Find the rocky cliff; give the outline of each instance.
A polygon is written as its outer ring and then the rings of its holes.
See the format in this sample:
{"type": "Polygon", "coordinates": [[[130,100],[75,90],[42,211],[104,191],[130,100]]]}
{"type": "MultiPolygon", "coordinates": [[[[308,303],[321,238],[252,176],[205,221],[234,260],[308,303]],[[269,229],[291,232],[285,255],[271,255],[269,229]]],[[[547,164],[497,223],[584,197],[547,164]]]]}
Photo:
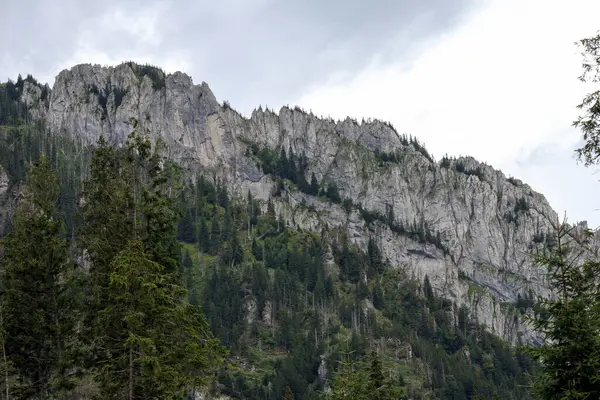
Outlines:
{"type": "MultiPolygon", "coordinates": [[[[225,103],[219,104],[207,84],[194,85],[190,77],[180,72],[168,75],[155,68],[127,63],[111,68],[89,65],[78,65],[59,74],[47,100],[42,102],[40,88],[27,84],[22,96],[33,117],[44,120],[50,134],[74,137],[83,145],[93,143],[103,134],[109,141],[122,142],[130,131],[133,117],[156,138],[162,139],[169,147],[171,156],[193,170],[213,171],[226,181],[233,192],[243,196],[249,191],[261,200],[269,199],[277,185],[272,176],[263,172],[255,149],[268,149],[278,154],[281,149],[306,157],[306,175],[315,177],[321,186],[335,184],[344,203],[335,203],[296,190],[289,182],[283,184],[283,194],[274,199],[277,212],[294,226],[317,231],[343,229],[352,241],[366,247],[369,237],[373,237],[392,264],[422,281],[426,275],[437,292],[461,305],[465,305],[492,331],[514,343],[522,336],[527,342],[535,339],[520,323],[514,305],[519,296],[549,295],[542,270],[532,264],[528,255],[533,248],[543,244],[557,216],[544,197],[525,184],[471,158],[446,159],[436,162],[416,140],[398,134],[393,127],[380,121],[359,122],[349,119],[338,121],[320,118],[296,108],[282,107],[279,112],[257,109],[246,119],[225,103]]],[[[4,187],[0,171],[0,197],[4,187]]]]}

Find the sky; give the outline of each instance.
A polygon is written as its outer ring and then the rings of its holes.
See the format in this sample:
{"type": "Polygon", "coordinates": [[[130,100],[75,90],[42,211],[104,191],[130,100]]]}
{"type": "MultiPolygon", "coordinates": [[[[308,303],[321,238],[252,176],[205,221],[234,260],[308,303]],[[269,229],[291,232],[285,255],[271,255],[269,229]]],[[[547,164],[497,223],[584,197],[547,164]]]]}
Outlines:
{"type": "Polygon", "coordinates": [[[0,35],[5,38],[0,49],[0,81],[29,73],[51,85],[59,71],[82,62],[115,65],[128,60],[159,65],[169,73],[179,70],[190,74],[196,83],[206,81],[220,101],[227,100],[246,116],[259,105],[278,110],[283,105],[296,105],[320,115],[338,118],[377,118],[391,122],[400,132],[415,135],[435,157],[469,155],[525,182],[545,196],[556,211],[573,222],[587,220],[591,229],[600,226],[600,168],[582,166],[574,157],[574,149],[581,145],[581,133],[570,125],[577,116],[576,104],[593,88],[578,81],[582,62],[575,41],[600,31],[600,2],[596,0],[333,0],[145,0],[63,0],[59,3],[45,0],[4,0],[0,35]]]}

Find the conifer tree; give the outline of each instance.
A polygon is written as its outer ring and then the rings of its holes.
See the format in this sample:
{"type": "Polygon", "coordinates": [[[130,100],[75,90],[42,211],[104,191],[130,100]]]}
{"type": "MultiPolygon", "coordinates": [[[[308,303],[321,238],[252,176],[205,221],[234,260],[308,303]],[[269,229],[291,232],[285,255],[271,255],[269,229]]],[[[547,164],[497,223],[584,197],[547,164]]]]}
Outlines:
{"type": "Polygon", "coordinates": [[[360,363],[355,363],[350,361],[346,362],[341,361],[340,365],[333,378],[331,392],[328,398],[332,400],[371,400],[371,395],[369,385],[369,377],[365,367],[364,369],[360,363]]]}
{"type": "Polygon", "coordinates": [[[72,311],[68,309],[68,299],[65,294],[73,264],[70,260],[63,222],[55,216],[59,188],[56,171],[51,168],[49,160],[42,155],[38,164],[30,169],[14,219],[13,231],[3,240],[4,251],[0,263],[4,277],[4,290],[1,307],[6,353],[22,380],[24,390],[14,395],[20,398],[40,397],[44,398],[55,394],[67,383],[65,370],[69,367],[66,354],[69,350],[67,343],[73,324],[72,311]]]}
{"type": "Polygon", "coordinates": [[[200,221],[199,236],[199,247],[200,251],[204,253],[208,253],[210,248],[210,233],[207,226],[206,219],[202,217],[200,221]]]}
{"type": "Polygon", "coordinates": [[[551,252],[536,257],[537,262],[547,267],[550,284],[557,294],[556,299],[542,300],[536,305],[540,311],[531,321],[533,329],[542,334],[545,341],[544,346],[528,348],[529,353],[536,359],[542,362],[542,371],[534,383],[534,390],[543,400],[591,399],[600,398],[600,381],[598,373],[600,364],[600,284],[597,279],[600,274],[600,262],[593,259],[579,262],[581,254],[575,251],[572,245],[573,230],[565,222],[558,225],[556,235],[556,245],[551,252]]]}
{"type": "Polygon", "coordinates": [[[309,193],[310,194],[314,196],[318,195],[319,189],[319,185],[317,181],[316,177],[314,173],[312,173],[311,176],[311,180],[310,184],[309,193]]]}
{"type": "Polygon", "coordinates": [[[178,239],[187,243],[195,243],[197,239],[196,228],[193,218],[192,214],[189,210],[185,212],[178,225],[178,239]]]}
{"type": "Polygon", "coordinates": [[[208,383],[215,365],[221,363],[222,352],[210,333],[206,322],[198,310],[185,301],[186,292],[182,285],[171,284],[161,265],[151,260],[143,251],[143,243],[133,240],[115,258],[111,270],[107,306],[99,313],[98,322],[107,334],[99,334],[95,339],[104,350],[105,358],[99,357],[98,364],[101,390],[105,398],[126,399],[152,398],[169,399],[181,398],[185,388],[200,387],[208,383]]]}
{"type": "Polygon", "coordinates": [[[88,366],[98,371],[96,377],[104,398],[178,398],[185,388],[203,384],[220,362],[223,351],[214,339],[200,310],[190,305],[179,271],[179,255],[176,244],[177,221],[181,214],[176,204],[175,192],[178,187],[177,172],[169,167],[156,148],[153,153],[149,140],[133,131],[123,152],[102,142],[93,157],[91,175],[84,198],[82,241],[91,261],[90,275],[94,290],[87,312],[85,333],[90,351],[88,366]],[[117,235],[120,240],[114,240],[112,235],[117,235]]]}
{"type": "Polygon", "coordinates": [[[289,386],[290,385],[286,385],[286,388],[283,400],[294,400],[294,396],[289,386]]]}
{"type": "Polygon", "coordinates": [[[218,214],[213,216],[211,223],[210,238],[209,253],[212,255],[217,255],[219,252],[221,240],[221,231],[218,214]]]}
{"type": "Polygon", "coordinates": [[[579,78],[583,82],[587,82],[596,86],[595,90],[585,96],[582,101],[577,107],[582,113],[573,124],[576,127],[580,128],[583,134],[584,146],[576,150],[579,157],[587,166],[598,164],[600,157],[600,90],[597,89],[600,84],[600,32],[593,36],[582,39],[577,43],[582,51],[583,63],[582,62],[583,72],[579,78]]]}

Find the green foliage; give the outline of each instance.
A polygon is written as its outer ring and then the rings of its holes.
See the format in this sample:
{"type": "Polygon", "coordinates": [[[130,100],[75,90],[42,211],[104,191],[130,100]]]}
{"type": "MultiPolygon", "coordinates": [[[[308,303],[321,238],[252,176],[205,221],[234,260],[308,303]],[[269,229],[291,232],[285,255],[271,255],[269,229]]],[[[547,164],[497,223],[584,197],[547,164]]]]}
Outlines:
{"type": "Polygon", "coordinates": [[[523,296],[519,293],[518,296],[515,306],[517,309],[521,314],[525,314],[529,309],[533,308],[536,302],[532,292],[529,292],[527,295],[523,296]]]}
{"type": "Polygon", "coordinates": [[[600,380],[597,373],[600,368],[600,342],[598,334],[600,327],[600,287],[596,278],[600,273],[600,263],[594,260],[580,261],[580,255],[569,238],[574,234],[564,221],[556,230],[556,246],[551,252],[537,256],[537,262],[547,267],[549,280],[557,295],[556,299],[540,301],[536,315],[531,321],[533,328],[544,336],[544,345],[540,347],[531,347],[527,349],[534,358],[542,362],[542,369],[538,379],[534,383],[534,389],[541,399],[592,399],[600,397],[600,380]]]}
{"type": "MultiPolygon", "coordinates": [[[[583,112],[572,125],[582,130],[585,145],[577,150],[578,157],[588,166],[598,163],[598,159],[600,156],[600,90],[596,90],[586,95],[577,107],[583,112]]],[[[579,78],[583,82],[587,82],[597,86],[600,82],[600,32],[597,35],[582,39],[577,43],[582,52],[583,63],[582,64],[583,72],[579,78]]]]}
{"type": "MultiPolygon", "coordinates": [[[[68,303],[68,312],[62,313],[66,317],[75,314],[82,325],[82,329],[77,336],[62,335],[67,344],[52,342],[51,351],[62,351],[59,365],[46,371],[46,377],[39,381],[39,385],[47,385],[49,390],[69,389],[73,381],[61,379],[64,370],[73,363],[77,364],[75,371],[91,371],[99,366],[103,359],[99,346],[101,334],[106,333],[102,324],[98,324],[97,318],[109,303],[108,289],[116,256],[126,250],[127,242],[137,236],[143,241],[145,255],[163,267],[171,288],[180,287],[178,253],[175,238],[177,221],[181,214],[177,206],[179,189],[177,168],[160,156],[160,151],[152,152],[148,141],[136,135],[131,136],[128,148],[119,149],[102,142],[96,150],[89,170],[90,176],[85,185],[82,221],[75,217],[76,202],[88,164],[87,152],[60,138],[47,138],[38,127],[25,125],[10,131],[0,149],[11,157],[1,159],[14,184],[24,180],[26,167],[30,160],[38,160],[41,151],[50,155],[47,161],[57,168],[55,172],[60,178],[60,189],[47,192],[50,197],[57,195],[53,215],[55,224],[66,223],[69,232],[61,240],[77,237],[79,245],[87,250],[87,256],[91,263],[90,272],[74,281],[68,276],[60,276],[64,283],[69,283],[68,297],[62,301],[68,303]],[[79,289],[86,286],[90,296],[84,296],[79,289]],[[79,225],[76,235],[72,235],[75,225],[79,225]]],[[[197,309],[187,308],[187,314],[181,316],[195,323],[202,335],[197,339],[206,344],[204,353],[190,353],[218,358],[219,348],[212,345],[210,332],[202,325],[202,318],[197,309]]],[[[51,249],[51,244],[13,254],[7,246],[3,260],[8,262],[18,256],[34,263],[39,251],[51,249]]],[[[179,357],[179,361],[173,359],[163,360],[161,368],[174,367],[172,363],[194,361],[179,357]]],[[[32,279],[31,291],[48,290],[32,279]]],[[[43,390],[27,384],[27,376],[22,376],[25,390],[43,390]]],[[[15,217],[14,230],[17,236],[22,226],[15,217]]],[[[19,318],[38,318],[39,313],[30,312],[19,318]]],[[[42,237],[29,232],[38,243],[45,243],[42,237]]],[[[40,324],[39,330],[31,330],[35,338],[45,325],[40,324]]],[[[19,246],[36,245],[19,239],[19,246]]],[[[44,343],[52,341],[53,335],[48,333],[44,343]]],[[[40,224],[29,224],[31,229],[42,228],[40,224]]],[[[11,294],[7,293],[7,308],[11,303],[11,294]]],[[[209,376],[210,371],[206,370],[197,376],[209,376]]],[[[30,307],[39,307],[43,305],[29,302],[30,307]]],[[[27,327],[24,319],[13,318],[27,327]]],[[[226,203],[220,193],[214,197],[226,203]]],[[[13,338],[8,336],[6,345],[11,345],[13,338]]],[[[182,345],[193,343],[179,338],[182,345]]],[[[57,233],[49,228],[43,234],[57,233]]],[[[60,254],[49,252],[41,255],[51,256],[60,254]]],[[[51,283],[51,278],[40,281],[51,283]]],[[[47,179],[47,185],[55,181],[47,179]]],[[[219,365],[215,362],[210,369],[219,365]]],[[[193,370],[190,363],[186,368],[193,370]]]]}
{"type": "Polygon", "coordinates": [[[522,195],[516,202],[514,207],[514,211],[515,213],[524,212],[528,212],[529,210],[529,205],[526,200],[522,195]]]}
{"type": "Polygon", "coordinates": [[[176,398],[184,388],[199,384],[217,366],[222,353],[213,338],[201,313],[183,301],[186,295],[179,273],[177,248],[175,244],[176,224],[181,215],[174,195],[168,194],[178,187],[178,172],[160,155],[160,147],[153,152],[149,140],[134,132],[128,137],[127,148],[118,149],[101,140],[92,159],[90,177],[84,192],[83,225],[80,238],[91,262],[90,275],[93,291],[93,296],[86,315],[90,353],[89,363],[101,372],[96,376],[102,395],[119,398],[132,393],[143,398],[176,398]],[[129,371],[127,376],[121,374],[122,369],[129,371]]]}
{"type": "Polygon", "coordinates": [[[4,251],[0,263],[2,269],[4,286],[1,310],[4,334],[3,350],[21,378],[22,387],[11,395],[17,398],[44,397],[55,395],[61,390],[69,386],[67,371],[71,367],[69,355],[71,351],[67,338],[72,332],[74,319],[71,313],[67,291],[70,280],[69,272],[72,268],[68,252],[69,245],[66,238],[62,221],[55,219],[59,188],[56,171],[52,169],[48,159],[43,157],[30,170],[14,220],[13,230],[3,241],[4,251]]]}
{"type": "Polygon", "coordinates": [[[151,260],[140,241],[133,241],[113,259],[106,306],[99,312],[96,323],[100,329],[94,339],[101,352],[95,364],[99,371],[98,379],[104,398],[147,398],[180,399],[186,387],[196,386],[201,387],[210,382],[210,376],[205,373],[219,363],[220,352],[213,352],[218,343],[207,335],[208,327],[201,314],[185,301],[186,292],[182,285],[177,284],[169,274],[165,274],[163,266],[151,260]]]}
{"type": "MultiPolygon", "coordinates": [[[[86,159],[73,157],[69,146],[65,146],[66,157],[36,134],[16,135],[5,148],[8,155],[16,145],[24,155],[19,162],[1,160],[18,172],[28,162],[30,149],[49,149],[50,158],[74,193],[65,203],[74,204],[82,198],[82,218],[75,221],[74,248],[85,249],[88,268],[69,295],[71,315],[76,317],[80,331],[68,340],[77,351],[64,359],[75,365],[76,383],[95,382],[92,391],[105,398],[127,397],[131,386],[140,397],[170,398],[207,381],[217,372],[219,391],[235,398],[283,399],[288,386],[295,399],[317,399],[328,379],[343,375],[345,367],[338,362],[351,351],[358,382],[363,381],[377,398],[473,398],[476,393],[486,398],[527,399],[522,386],[528,384],[526,373],[535,369],[527,358],[517,356],[510,348],[476,324],[467,311],[435,296],[428,276],[423,288],[383,259],[375,232],[363,250],[338,231],[324,230],[320,235],[289,228],[275,212],[273,198],[263,205],[250,195],[240,198],[227,193],[227,184],[205,174],[183,188],[176,169],[141,135],[132,135],[126,148],[119,148],[102,141],[94,150],[89,169],[73,165],[87,163],[86,159]],[[207,327],[230,349],[229,368],[216,371],[223,353],[207,327]],[[207,319],[183,300],[187,296],[192,304],[202,307],[207,319]],[[376,361],[368,352],[376,343],[379,349],[376,361]],[[318,376],[321,365],[329,371],[325,377],[318,376]],[[180,252],[175,239],[186,243],[180,252]],[[83,197],[76,189],[84,181],[83,197]],[[397,387],[401,393],[385,391],[397,387]]],[[[310,194],[328,193],[328,181],[321,188],[314,175],[306,182],[306,159],[288,150],[255,149],[259,162],[287,185],[295,185],[310,194]]],[[[380,221],[417,240],[441,242],[439,233],[431,232],[426,223],[397,222],[391,207],[382,215],[358,208],[368,222],[380,221]]],[[[340,200],[349,211],[356,205],[340,196],[340,200]]]]}
{"type": "Polygon", "coordinates": [[[337,370],[333,379],[331,393],[325,398],[333,400],[342,400],[346,399],[357,400],[399,400],[405,398],[407,390],[402,379],[392,379],[390,374],[385,375],[380,358],[376,351],[372,350],[366,359],[355,362],[346,362],[340,361],[340,366],[337,370]]]}
{"type": "Polygon", "coordinates": [[[325,196],[333,202],[338,204],[342,202],[338,187],[336,186],[338,185],[333,182],[332,182],[327,185],[327,188],[325,192],[325,196]]]}
{"type": "Polygon", "coordinates": [[[279,152],[266,147],[260,148],[255,142],[249,146],[247,155],[256,157],[259,166],[265,174],[271,174],[283,180],[288,180],[292,183],[297,186],[299,190],[308,194],[317,195],[319,187],[313,172],[310,184],[307,179],[306,174],[308,167],[308,160],[305,154],[298,156],[293,152],[291,148],[286,152],[282,147],[279,152]]]}
{"type": "Polygon", "coordinates": [[[325,379],[334,379],[344,369],[339,362],[349,352],[353,352],[354,366],[362,365],[368,383],[372,360],[368,357],[370,345],[384,337],[413,348],[414,358],[410,360],[397,356],[406,352],[406,347],[386,345],[381,357],[381,370],[385,379],[393,379],[387,387],[400,389],[401,393],[387,398],[398,398],[402,396],[467,399],[478,393],[486,399],[497,393],[508,399],[528,399],[524,386],[527,382],[527,372],[534,368],[526,357],[519,358],[509,347],[477,325],[464,308],[456,310],[453,304],[436,296],[427,277],[422,298],[417,284],[390,266],[382,257],[375,237],[370,239],[364,252],[344,235],[331,233],[322,236],[290,229],[275,214],[272,201],[267,202],[265,214],[259,213],[260,207],[247,205],[255,201],[251,196],[230,198],[225,207],[216,200],[219,184],[207,186],[202,178],[198,183],[208,189],[199,190],[195,185],[187,189],[186,201],[189,209],[198,209],[197,220],[220,228],[209,234],[216,238],[217,251],[212,255],[198,243],[202,264],[194,263],[193,274],[202,277],[194,283],[212,330],[231,351],[236,367],[218,375],[223,393],[236,398],[282,399],[288,386],[296,399],[315,399],[324,389],[324,381],[319,379],[318,370],[323,359],[330,373],[325,379]],[[330,271],[324,259],[325,246],[331,246],[336,269],[330,271]],[[231,259],[234,240],[243,248],[243,258],[231,259]],[[367,301],[374,306],[362,313],[367,301]],[[236,232],[228,230],[224,226],[235,226],[236,232]],[[456,325],[453,313],[458,313],[456,325]]]}
{"type": "Polygon", "coordinates": [[[482,167],[478,166],[474,169],[467,168],[462,160],[458,160],[455,158],[444,155],[440,161],[440,167],[448,169],[452,168],[457,172],[463,174],[477,176],[481,180],[483,180],[484,174],[482,167]]]}
{"type": "Polygon", "coordinates": [[[433,157],[429,153],[423,144],[419,142],[417,138],[412,136],[413,135],[408,136],[405,134],[400,135],[400,139],[401,143],[405,146],[413,146],[414,149],[420,153],[431,162],[434,162],[433,157]]]}
{"type": "Polygon", "coordinates": [[[374,153],[376,157],[382,164],[385,163],[389,162],[394,163],[400,163],[402,159],[402,152],[400,151],[392,152],[388,152],[376,150],[374,153]]]}
{"type": "Polygon", "coordinates": [[[100,88],[94,84],[88,84],[88,92],[94,95],[98,103],[102,109],[102,114],[101,119],[103,120],[107,118],[108,112],[108,101],[111,94],[115,97],[113,99],[115,108],[119,107],[122,103],[123,99],[127,93],[127,90],[117,87],[112,87],[107,84],[104,88],[100,88]]]}
{"type": "Polygon", "coordinates": [[[283,399],[286,400],[294,400],[294,397],[292,392],[289,386],[286,386],[286,390],[283,399]]]}
{"type": "Polygon", "coordinates": [[[122,103],[123,98],[124,98],[127,93],[127,90],[121,88],[115,87],[114,89],[113,87],[114,101],[115,107],[118,108],[122,103]]]}
{"type": "Polygon", "coordinates": [[[444,254],[449,254],[448,250],[442,241],[440,232],[432,232],[426,220],[419,223],[415,221],[411,223],[396,221],[394,214],[393,207],[389,206],[388,209],[387,216],[380,212],[367,210],[360,205],[358,207],[361,214],[365,221],[369,224],[378,221],[387,225],[394,233],[407,236],[421,243],[428,243],[432,244],[444,252],[444,254]]]}
{"type": "Polygon", "coordinates": [[[528,203],[526,199],[522,196],[515,201],[514,209],[506,211],[503,217],[504,220],[509,223],[513,223],[518,224],[519,222],[519,216],[523,213],[528,213],[530,208],[528,203]]]}
{"type": "Polygon", "coordinates": [[[42,86],[36,79],[29,75],[24,79],[19,75],[16,82],[10,80],[5,83],[0,84],[0,126],[17,126],[29,121],[29,117],[26,104],[21,101],[21,97],[23,93],[25,81],[40,88],[41,92],[39,101],[47,103],[48,99],[49,90],[48,86],[42,86]]]}
{"type": "Polygon", "coordinates": [[[141,65],[134,62],[127,62],[126,64],[130,67],[140,81],[145,76],[151,79],[154,90],[161,90],[165,88],[166,84],[166,75],[164,71],[158,67],[148,64],[141,65]]]}

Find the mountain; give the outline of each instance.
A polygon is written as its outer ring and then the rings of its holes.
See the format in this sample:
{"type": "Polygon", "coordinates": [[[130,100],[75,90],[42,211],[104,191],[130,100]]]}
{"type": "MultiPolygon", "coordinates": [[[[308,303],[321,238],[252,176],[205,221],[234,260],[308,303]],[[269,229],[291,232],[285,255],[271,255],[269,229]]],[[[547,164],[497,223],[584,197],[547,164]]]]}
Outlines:
{"type": "MultiPolygon", "coordinates": [[[[184,167],[186,180],[196,183],[201,175],[215,180],[231,197],[254,198],[266,212],[269,206],[287,227],[297,232],[311,232],[324,237],[344,237],[324,242],[328,272],[344,270],[335,244],[355,245],[366,254],[375,245],[385,263],[417,283],[417,292],[454,303],[454,323],[458,325],[457,309],[466,308],[473,320],[511,344],[538,343],[540,338],[522,322],[522,314],[532,313],[531,305],[535,296],[550,296],[543,267],[533,265],[530,254],[536,249],[552,246],[551,235],[558,217],[543,195],[535,192],[528,185],[470,157],[434,159],[416,138],[399,134],[391,124],[377,120],[359,122],[350,118],[340,121],[318,117],[299,108],[282,107],[279,112],[258,108],[247,119],[225,102],[219,103],[206,83],[195,85],[189,76],[180,72],[168,74],[153,66],[124,63],[115,67],[82,64],[59,73],[52,88],[41,85],[32,77],[3,84],[5,99],[0,104],[0,135],[11,138],[17,125],[39,126],[44,138],[67,138],[75,155],[104,136],[109,142],[122,144],[133,127],[149,132],[153,140],[165,143],[169,157],[184,167]]],[[[0,223],[5,224],[18,195],[19,173],[5,161],[0,172],[0,223]]],[[[264,315],[267,304],[257,305],[256,301],[243,304],[247,322],[273,319],[264,315]]],[[[355,283],[371,284],[367,273],[361,271],[355,283]]],[[[374,305],[365,299],[363,313],[374,305]]],[[[18,149],[6,146],[12,158],[18,149]]],[[[53,141],[55,153],[62,148],[53,141]]],[[[72,174],[73,186],[79,180],[72,174]]]]}

